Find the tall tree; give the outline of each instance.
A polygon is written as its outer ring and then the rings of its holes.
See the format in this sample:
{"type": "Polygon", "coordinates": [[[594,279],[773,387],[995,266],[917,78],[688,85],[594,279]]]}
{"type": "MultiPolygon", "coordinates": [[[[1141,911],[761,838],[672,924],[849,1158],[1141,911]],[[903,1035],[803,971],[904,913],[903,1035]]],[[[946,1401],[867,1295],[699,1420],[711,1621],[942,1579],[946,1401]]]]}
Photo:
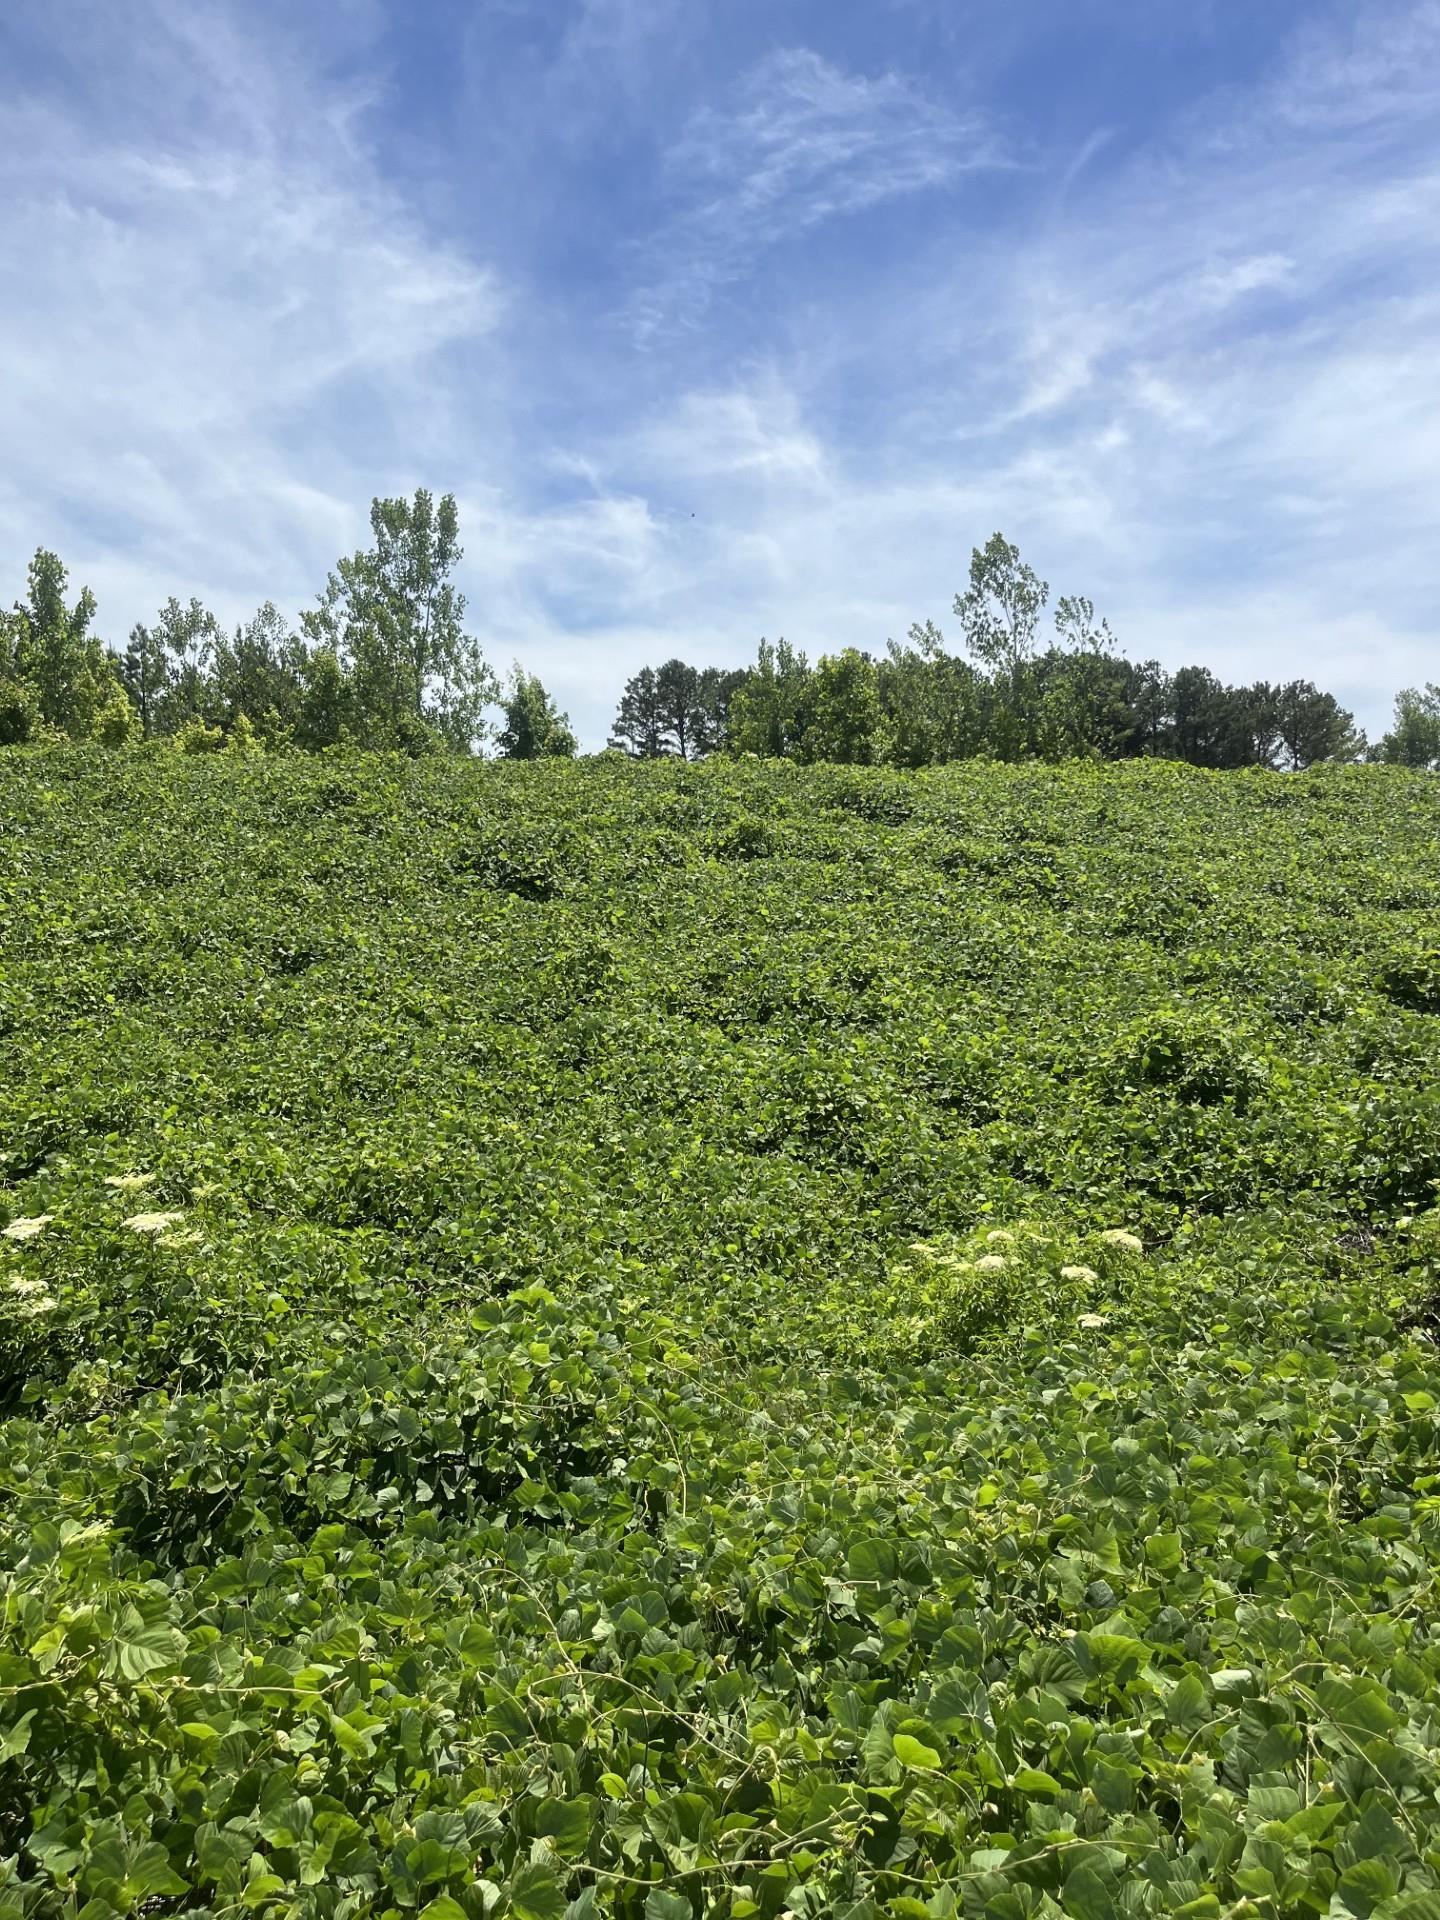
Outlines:
{"type": "Polygon", "coordinates": [[[243,715],[261,742],[275,746],[293,738],[299,724],[304,682],[305,650],[302,638],[293,632],[272,602],[267,601],[231,637],[217,636],[213,651],[214,692],[212,704],[223,727],[233,731],[243,715]]]}
{"type": "Polygon", "coordinates": [[[211,674],[215,651],[222,634],[218,620],[195,596],[184,607],[173,595],[159,613],[156,632],[170,662],[169,681],[162,701],[170,711],[169,731],[174,731],[191,719],[216,720],[213,678],[211,674]]]}
{"type": "Polygon", "coordinates": [[[89,589],[83,588],[72,606],[67,604],[68,572],[53,551],[38,549],[28,568],[26,599],[17,602],[7,623],[10,635],[7,645],[13,679],[30,687],[42,721],[76,739],[95,737],[102,714],[115,708],[118,683],[113,659],[91,630],[97,602],[89,589]]]}
{"type": "Polygon", "coordinates": [[[610,745],[622,748],[634,758],[651,759],[663,757],[667,751],[666,708],[658,683],[658,676],[654,668],[644,667],[626,683],[613,727],[610,745]]]}
{"type": "Polygon", "coordinates": [[[302,680],[295,743],[309,750],[316,751],[345,744],[377,744],[364,739],[357,709],[355,684],[335,646],[321,642],[306,652],[301,671],[302,680]]]}
{"type": "Polygon", "coordinates": [[[699,675],[696,669],[676,657],[664,662],[655,674],[655,687],[661,713],[662,731],[667,749],[682,759],[690,759],[695,750],[696,735],[703,725],[698,714],[699,675]]]}
{"type": "Polygon", "coordinates": [[[1034,654],[1040,616],[1048,599],[1049,587],[1021,558],[1019,548],[995,533],[985,547],[972,550],[968,591],[955,597],[954,610],[961,621],[963,637],[968,650],[985,665],[1013,674],[1034,654]]]}
{"type": "Polygon", "coordinates": [[[1147,672],[1114,652],[1082,647],[1068,652],[1052,648],[1040,662],[1048,700],[1057,719],[1063,713],[1063,751],[1065,755],[1115,760],[1131,757],[1144,751],[1145,720],[1141,709],[1148,684],[1147,672]]]}
{"type": "Polygon", "coordinates": [[[157,731],[162,697],[169,683],[170,665],[163,643],[154,631],[142,623],[137,623],[132,629],[120,667],[121,680],[138,713],[142,736],[149,739],[157,731]]]}
{"type": "Polygon", "coordinates": [[[430,729],[455,750],[471,751],[483,734],[483,709],[498,696],[499,683],[464,624],[465,600],[451,577],[462,556],[456,499],[448,493],[437,503],[423,487],[411,499],[374,499],[371,510],[372,546],[340,561],[303,625],[313,643],[331,648],[352,674],[358,717],[369,744],[415,748],[430,729]]]}
{"type": "Polygon", "coordinates": [[[497,742],[501,757],[520,760],[574,756],[578,743],[566,715],[559,712],[537,676],[525,672],[517,663],[514,667],[508,691],[502,703],[504,723],[497,742]]]}
{"type": "Polygon", "coordinates": [[[1117,649],[1115,637],[1104,617],[1097,620],[1094,603],[1086,596],[1062,596],[1055,607],[1054,623],[1061,646],[1077,653],[1113,656],[1117,649]]]}
{"type": "Polygon", "coordinates": [[[990,691],[987,680],[972,664],[947,653],[942,632],[930,621],[911,625],[906,643],[888,641],[886,659],[877,666],[878,689],[885,718],[890,756],[898,766],[920,767],[969,757],[979,752],[985,738],[990,691]]]}
{"type": "Polygon", "coordinates": [[[1135,751],[1142,755],[1161,755],[1168,751],[1173,701],[1173,687],[1171,677],[1158,661],[1152,659],[1138,664],[1134,669],[1130,699],[1136,722],[1135,751]]]}
{"type": "Polygon", "coordinates": [[[1226,710],[1227,690],[1206,667],[1182,667],[1174,674],[1171,684],[1171,737],[1175,757],[1201,767],[1218,767],[1224,764],[1228,716],[1226,710]]]}
{"type": "Polygon", "coordinates": [[[736,693],[748,679],[748,669],[727,669],[711,666],[701,670],[698,676],[692,722],[693,731],[692,754],[701,757],[721,750],[727,743],[730,705],[736,693]]]}
{"type": "Polygon", "coordinates": [[[33,738],[43,723],[37,691],[23,674],[21,659],[22,622],[19,613],[0,610],[0,746],[26,743],[33,738]]]}

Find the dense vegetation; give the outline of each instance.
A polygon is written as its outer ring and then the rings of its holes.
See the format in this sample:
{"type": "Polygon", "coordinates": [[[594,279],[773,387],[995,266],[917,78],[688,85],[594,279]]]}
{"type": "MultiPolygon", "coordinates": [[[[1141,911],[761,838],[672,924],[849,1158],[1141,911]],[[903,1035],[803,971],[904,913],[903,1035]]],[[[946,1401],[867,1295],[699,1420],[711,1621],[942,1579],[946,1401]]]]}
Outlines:
{"type": "MultiPolygon", "coordinates": [[[[85,588],[70,606],[68,573],[56,555],[42,548],[30,563],[25,594],[0,619],[0,746],[54,738],[122,745],[137,739],[165,739],[192,753],[283,747],[317,750],[347,744],[417,755],[445,749],[468,754],[486,735],[485,709],[502,695],[499,682],[465,623],[466,603],[453,578],[462,556],[456,500],[419,489],[412,499],[375,499],[371,509],[372,546],[342,558],[296,628],[269,601],[230,635],[198,598],[168,600],[152,623],[137,623],[121,656],[104,646],[94,631],[96,600],[85,588]]],[[[533,710],[535,692],[517,668],[506,710],[533,710]]]]}
{"type": "MultiPolygon", "coordinates": [[[[697,760],[722,751],[767,758],[913,769],[981,758],[1010,762],[1159,757],[1215,769],[1304,769],[1323,762],[1368,758],[1416,768],[1440,768],[1440,685],[1400,692],[1392,730],[1371,747],[1335,698],[1306,679],[1228,687],[1207,669],[1128,660],[1089,599],[1061,596],[1053,612],[1053,639],[1041,644],[1050,588],[999,533],[971,555],[968,589],[954,598],[962,651],[953,654],[931,620],[876,658],[852,647],[810,663],[802,649],[761,640],[754,667],[695,667],[676,657],[632,675],[621,694],[610,745],[634,758],[697,760]]],[[[346,747],[421,755],[442,751],[473,753],[492,743],[500,757],[527,760],[574,756],[578,739],[537,676],[517,664],[503,689],[466,622],[466,603],[454,580],[462,556],[456,500],[426,492],[371,503],[372,546],[342,559],[296,628],[269,601],[230,635],[199,599],[169,599],[152,624],[136,624],[120,657],[95,634],[96,601],[86,588],[70,603],[68,573],[55,553],[36,552],[22,597],[0,617],[0,743],[166,740],[190,753],[346,747]]]]}
{"type": "MultiPolygon", "coordinates": [[[[762,640],[754,668],[724,674],[672,659],[658,669],[645,668],[628,683],[616,718],[613,742],[638,758],[699,757],[719,747],[767,758],[855,765],[887,764],[912,769],[983,757],[1007,762],[1162,757],[1217,769],[1264,767],[1296,771],[1324,761],[1359,759],[1368,749],[1349,712],[1307,680],[1228,687],[1202,666],[1168,671],[1157,661],[1131,662],[1088,598],[1062,595],[1053,611],[1053,640],[1043,638],[1050,588],[999,533],[971,555],[968,589],[954,598],[962,652],[952,653],[934,622],[916,623],[903,644],[892,641],[879,659],[852,647],[810,663],[803,650],[762,640]]],[[[1440,691],[1403,694],[1414,710],[1376,749],[1374,757],[1410,765],[1440,763],[1440,691]]]]}
{"type": "Polygon", "coordinates": [[[1283,780],[1158,764],[886,772],[712,760],[702,765],[184,754],[14,751],[0,765],[0,1914],[428,1915],[433,1920],[733,1915],[1326,1917],[1431,1920],[1440,1901],[1440,1359],[1430,1334],[1440,1277],[1440,789],[1427,775],[1339,766],[1283,780]]]}

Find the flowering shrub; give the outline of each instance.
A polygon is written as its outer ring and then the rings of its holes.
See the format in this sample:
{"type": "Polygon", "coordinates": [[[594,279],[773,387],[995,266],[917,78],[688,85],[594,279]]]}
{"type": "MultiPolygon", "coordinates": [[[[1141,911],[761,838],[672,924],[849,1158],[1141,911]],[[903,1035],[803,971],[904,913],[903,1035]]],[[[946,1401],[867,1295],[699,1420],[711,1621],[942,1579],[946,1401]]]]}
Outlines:
{"type": "MultiPolygon", "coordinates": [[[[1042,1222],[1018,1222],[1005,1229],[990,1228],[947,1241],[914,1241],[892,1267],[892,1284],[912,1306],[906,1321],[912,1356],[938,1357],[1046,1327],[1062,1331],[1077,1324],[1078,1318],[1122,1297],[1139,1276],[1134,1259],[1143,1254],[1143,1242],[1123,1229],[1094,1234],[1066,1233],[1042,1222]]],[[[893,1349],[898,1327],[892,1320],[882,1336],[893,1349]]]]}

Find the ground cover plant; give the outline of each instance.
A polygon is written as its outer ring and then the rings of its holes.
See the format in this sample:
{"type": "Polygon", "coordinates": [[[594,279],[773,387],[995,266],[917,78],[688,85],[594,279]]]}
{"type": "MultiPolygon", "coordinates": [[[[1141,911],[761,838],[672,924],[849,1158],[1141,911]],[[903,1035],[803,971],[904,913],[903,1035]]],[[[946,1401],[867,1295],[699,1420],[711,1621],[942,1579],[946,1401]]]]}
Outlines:
{"type": "Polygon", "coordinates": [[[1433,1340],[1440,1290],[1440,788],[1424,774],[1339,766],[1285,779],[1161,765],[858,770],[742,762],[494,764],[41,749],[0,755],[0,1913],[470,1916],[1045,1916],[1416,1916],[1440,1914],[1440,1359],[1433,1340]]]}

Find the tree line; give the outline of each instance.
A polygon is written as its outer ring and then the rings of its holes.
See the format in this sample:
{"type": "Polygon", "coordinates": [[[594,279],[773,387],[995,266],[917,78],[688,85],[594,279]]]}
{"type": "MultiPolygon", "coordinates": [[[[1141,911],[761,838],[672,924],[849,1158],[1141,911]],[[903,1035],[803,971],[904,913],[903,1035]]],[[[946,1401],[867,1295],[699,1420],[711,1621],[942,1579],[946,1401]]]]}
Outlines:
{"type": "Polygon", "coordinates": [[[1392,729],[1372,745],[1334,696],[1304,679],[1228,686],[1201,665],[1168,671],[1156,660],[1133,662],[1122,653],[1108,624],[1084,596],[1061,596],[1044,631],[1051,590],[999,532],[972,554],[967,587],[954,599],[961,651],[950,651],[942,631],[928,619],[878,657],[851,647],[811,662],[786,640],[761,641],[755,666],[739,671],[698,670],[677,659],[636,674],[624,688],[610,745],[638,758],[695,757],[716,750],[806,761],[915,768],[981,756],[1001,760],[1166,757],[1209,768],[1303,769],[1324,761],[1374,760],[1440,769],[1440,685],[1399,694],[1392,729]]]}
{"type": "Polygon", "coordinates": [[[270,601],[229,633],[199,599],[170,598],[150,623],[137,623],[119,655],[104,647],[93,632],[95,598],[86,588],[70,603],[66,570],[54,554],[41,549],[29,567],[26,597],[0,618],[0,744],[54,735],[119,744],[135,738],[172,740],[188,752],[289,747],[312,750],[343,745],[407,752],[474,751],[487,736],[486,710],[503,699],[514,750],[575,751],[575,741],[533,680],[518,669],[504,690],[465,623],[466,603],[453,578],[462,555],[455,499],[419,489],[412,498],[374,499],[369,546],[339,560],[313,606],[292,626],[270,601]]]}
{"type": "MultiPolygon", "coordinates": [[[[928,619],[877,656],[851,647],[811,662],[786,640],[762,640],[753,666],[696,668],[677,658],[640,670],[623,687],[609,748],[639,759],[701,758],[714,753],[913,768],[962,759],[1174,758],[1204,767],[1301,769],[1324,761],[1366,759],[1440,769],[1440,685],[1400,693],[1391,730],[1371,745],[1336,699],[1307,680],[1227,686],[1207,669],[1129,660],[1088,598],[1062,596],[1051,611],[1049,587],[999,532],[972,554],[967,587],[954,598],[960,650],[928,619]]],[[[455,498],[417,490],[413,497],[373,500],[370,545],[338,561],[313,605],[293,625],[269,602],[228,633],[200,600],[170,598],[150,623],[137,623],[119,654],[95,634],[96,600],[87,587],[71,598],[66,568],[44,548],[30,562],[25,596],[0,615],[0,745],[56,737],[121,745],[137,739],[166,740],[189,752],[354,746],[407,753],[493,751],[514,759],[574,756],[577,737],[538,678],[517,665],[503,687],[465,623],[466,603],[453,578],[462,555],[455,498]]]]}

